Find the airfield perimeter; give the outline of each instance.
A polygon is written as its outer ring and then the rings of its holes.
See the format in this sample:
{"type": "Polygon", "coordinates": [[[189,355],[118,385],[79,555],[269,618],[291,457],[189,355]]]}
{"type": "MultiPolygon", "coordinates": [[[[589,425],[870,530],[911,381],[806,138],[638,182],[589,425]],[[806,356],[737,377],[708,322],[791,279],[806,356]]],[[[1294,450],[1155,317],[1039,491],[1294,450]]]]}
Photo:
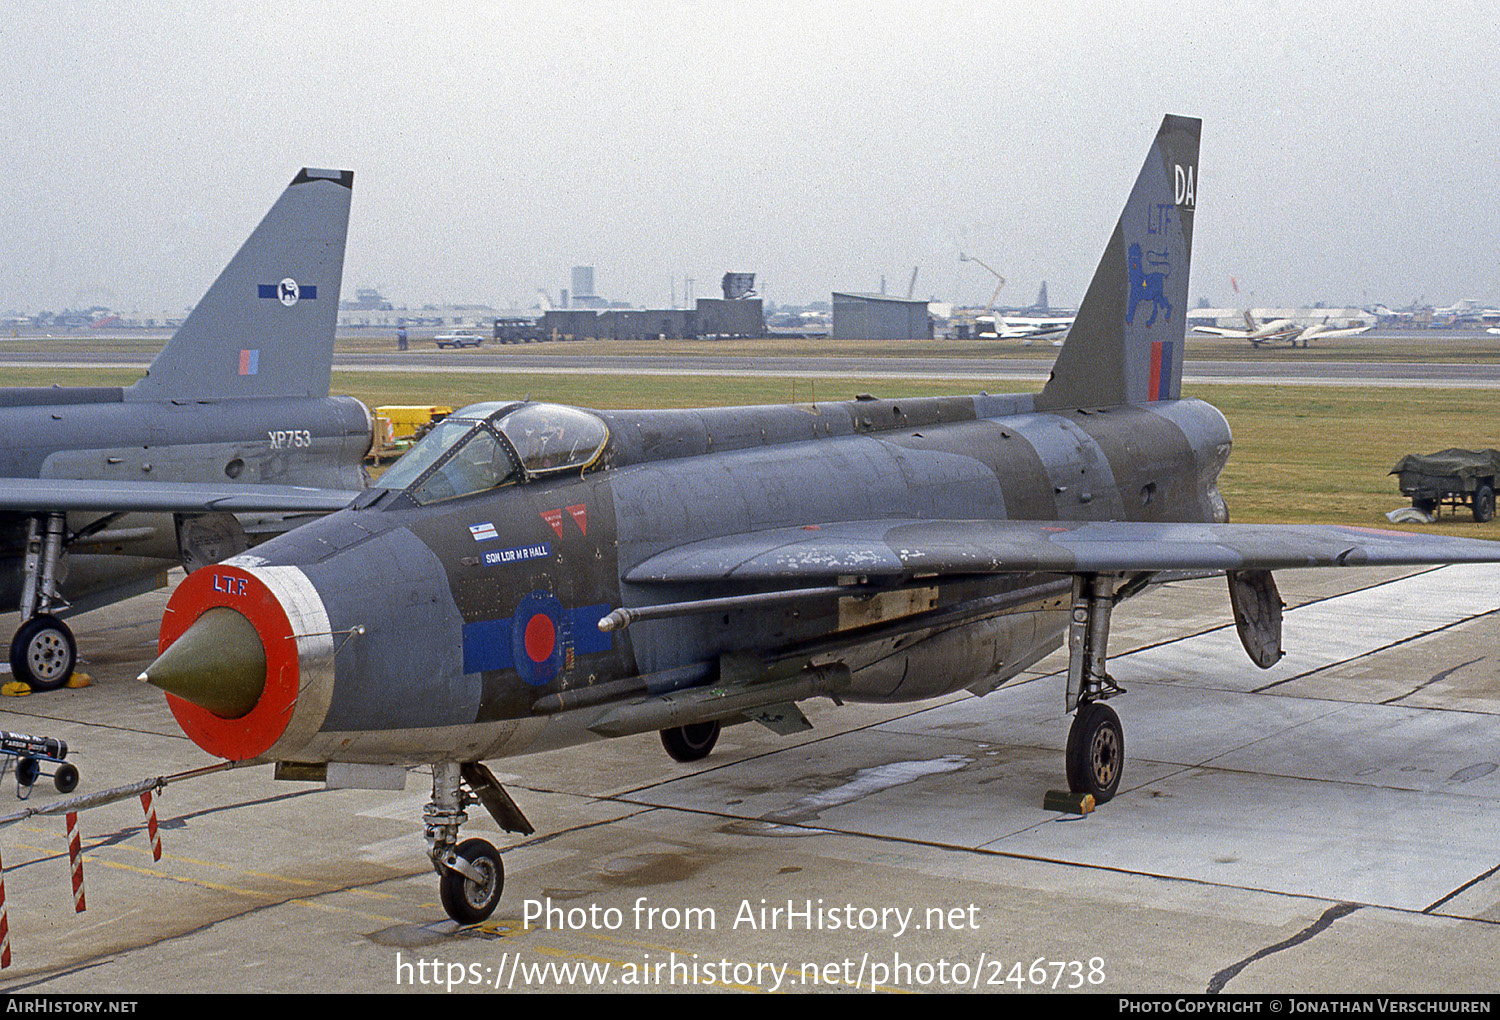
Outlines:
{"type": "MultiPolygon", "coordinates": [[[[87,912],[74,914],[62,818],[32,817],[0,833],[13,963],[0,977],[3,992],[330,991],[671,988],[1018,990],[1076,986],[1103,992],[1494,991],[1500,937],[1500,577],[1487,567],[1281,572],[1288,657],[1267,673],[1250,666],[1234,635],[1222,582],[1186,581],[1129,601],[1114,618],[1111,672],[1131,693],[1118,701],[1129,744],[1121,795],[1086,818],[1042,811],[1042,792],[1063,786],[1062,654],[987,698],[879,707],[805,703],[815,730],[786,739],[751,724],[727,729],[712,757],[691,767],[670,762],[652,734],[491,764],[539,829],[527,839],[501,834],[481,811],[465,828],[505,847],[506,897],[490,923],[462,931],[444,917],[422,842],[420,816],[431,781],[415,769],[405,792],[325,791],[313,784],[273,783],[265,766],[174,784],[159,797],[164,858],[153,862],[135,798],[82,815],[87,912]]],[[[1243,387],[1209,388],[1237,431],[1225,493],[1237,519],[1336,520],[1373,525],[1401,500],[1383,473],[1403,451],[1497,444],[1484,393],[1243,387]]],[[[210,763],[178,730],[158,693],[133,679],[153,655],[164,591],[77,618],[80,653],[94,686],[0,703],[0,728],[65,738],[86,792],[210,763]]],[[[440,386],[611,405],[579,394],[617,384],[596,377],[571,384],[442,373],[401,376],[411,403],[461,403],[440,386]]],[[[336,371],[334,387],[380,403],[390,382],[336,371]]],[[[700,385],[634,378],[643,405],[663,389],[688,400],[700,385]]],[[[817,379],[817,399],[843,399],[873,384],[817,379]]],[[[1500,538],[1500,525],[1455,522],[1455,533],[1500,538]]],[[[29,804],[62,799],[44,778],[29,804]]],[[[886,376],[875,383],[883,395],[914,392],[886,376]]]]}

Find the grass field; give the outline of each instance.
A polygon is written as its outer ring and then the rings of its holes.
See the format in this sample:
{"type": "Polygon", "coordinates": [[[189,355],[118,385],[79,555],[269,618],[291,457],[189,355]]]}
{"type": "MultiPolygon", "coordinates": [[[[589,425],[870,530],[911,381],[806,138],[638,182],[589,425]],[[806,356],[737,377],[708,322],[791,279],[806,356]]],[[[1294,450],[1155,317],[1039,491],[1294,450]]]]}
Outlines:
{"type": "MultiPolygon", "coordinates": [[[[1328,523],[1388,526],[1383,513],[1405,504],[1389,471],[1402,454],[1456,447],[1500,447],[1500,432],[1492,406],[1498,397],[1484,390],[1428,391],[1410,388],[1249,386],[1196,386],[1189,395],[1215,404],[1230,419],[1235,448],[1220,482],[1234,520],[1249,522],[1328,523]]],[[[683,376],[334,372],[334,391],[355,396],[371,407],[387,404],[446,404],[456,407],[480,400],[529,398],[603,408],[680,407],[841,400],[863,393],[899,397],[975,392],[973,381],[683,376]]],[[[127,385],[140,376],[138,370],[56,370],[6,367],[3,372],[4,385],[127,385]]],[[[1500,539],[1500,521],[1476,526],[1465,513],[1430,527],[1407,526],[1416,530],[1500,539]]]]}

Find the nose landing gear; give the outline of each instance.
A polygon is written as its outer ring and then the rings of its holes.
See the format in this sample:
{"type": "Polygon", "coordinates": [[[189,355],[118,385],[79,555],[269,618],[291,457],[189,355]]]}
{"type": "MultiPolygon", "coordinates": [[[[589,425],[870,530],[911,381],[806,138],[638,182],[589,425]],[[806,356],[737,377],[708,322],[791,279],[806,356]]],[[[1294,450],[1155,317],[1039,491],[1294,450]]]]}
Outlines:
{"type": "Polygon", "coordinates": [[[535,829],[483,763],[444,762],[433,765],[433,796],[423,813],[429,856],[438,875],[440,900],[449,916],[462,925],[477,924],[488,918],[498,905],[504,888],[504,868],[500,853],[487,839],[472,838],[459,842],[459,828],[468,818],[465,807],[480,801],[503,830],[531,834],[535,829]]]}

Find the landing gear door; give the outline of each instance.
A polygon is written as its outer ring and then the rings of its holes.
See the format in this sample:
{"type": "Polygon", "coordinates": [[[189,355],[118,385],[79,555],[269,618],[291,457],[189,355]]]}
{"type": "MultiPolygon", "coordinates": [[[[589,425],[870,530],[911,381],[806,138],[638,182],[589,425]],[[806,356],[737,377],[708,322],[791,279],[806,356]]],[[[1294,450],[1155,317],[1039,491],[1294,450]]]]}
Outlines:
{"type": "Polygon", "coordinates": [[[204,566],[221,561],[245,551],[250,545],[245,529],[234,515],[226,512],[213,512],[202,514],[176,514],[177,540],[183,566],[190,573],[204,566]]]}
{"type": "Polygon", "coordinates": [[[1283,603],[1270,571],[1261,570],[1229,571],[1227,577],[1232,610],[1240,639],[1251,660],[1260,668],[1268,669],[1281,659],[1284,653],[1281,646],[1283,603]]]}

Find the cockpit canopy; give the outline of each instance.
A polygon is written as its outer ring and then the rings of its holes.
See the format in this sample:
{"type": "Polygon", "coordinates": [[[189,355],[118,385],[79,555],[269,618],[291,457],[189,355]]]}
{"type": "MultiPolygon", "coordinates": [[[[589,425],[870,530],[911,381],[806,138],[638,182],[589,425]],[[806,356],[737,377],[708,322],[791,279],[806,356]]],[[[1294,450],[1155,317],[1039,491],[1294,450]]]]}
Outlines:
{"type": "Polygon", "coordinates": [[[585,471],[598,460],[609,438],[608,428],[597,416],[577,408],[547,403],[486,402],[467,406],[442,420],[375,483],[379,489],[404,491],[418,504],[428,504],[514,483],[524,483],[553,474],[585,471]]]}

